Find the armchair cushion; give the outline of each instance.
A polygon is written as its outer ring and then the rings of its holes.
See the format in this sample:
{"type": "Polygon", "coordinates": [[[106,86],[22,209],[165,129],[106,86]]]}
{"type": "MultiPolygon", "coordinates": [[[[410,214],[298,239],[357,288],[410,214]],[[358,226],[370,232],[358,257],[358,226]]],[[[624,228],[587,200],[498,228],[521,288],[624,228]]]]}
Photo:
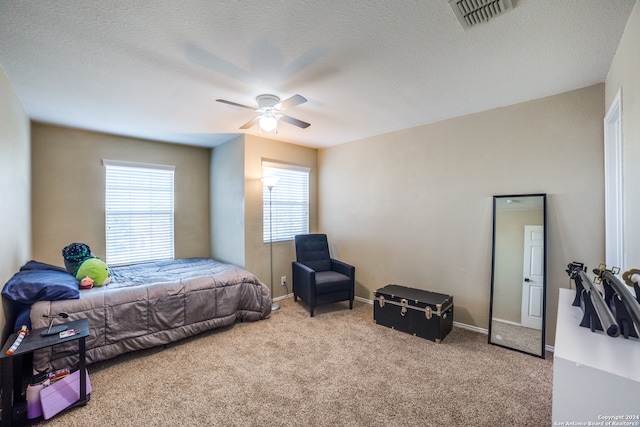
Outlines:
{"type": "Polygon", "coordinates": [[[315,279],[316,294],[322,294],[342,291],[350,286],[350,278],[340,273],[333,271],[323,271],[321,272],[316,272],[316,281],[315,279]]]}

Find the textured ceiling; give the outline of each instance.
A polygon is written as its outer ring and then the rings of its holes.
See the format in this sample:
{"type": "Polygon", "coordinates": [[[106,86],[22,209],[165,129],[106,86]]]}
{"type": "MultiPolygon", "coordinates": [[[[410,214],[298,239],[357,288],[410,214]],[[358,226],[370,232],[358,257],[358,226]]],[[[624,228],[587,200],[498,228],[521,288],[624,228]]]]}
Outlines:
{"type": "MultiPolygon", "coordinates": [[[[161,0],[105,1],[67,0],[0,0],[0,63],[31,120],[149,139],[214,147],[243,132],[237,128],[252,118],[253,112],[215,102],[218,98],[255,106],[255,96],[270,92],[284,99],[298,93],[309,100],[286,113],[312,124],[306,130],[282,123],[278,133],[263,136],[315,147],[324,147],[563,92],[604,81],[635,0],[514,0],[514,9],[495,19],[464,31],[446,0],[364,0],[349,2],[341,0],[161,0]]],[[[256,134],[256,127],[244,132],[256,134]]]]}

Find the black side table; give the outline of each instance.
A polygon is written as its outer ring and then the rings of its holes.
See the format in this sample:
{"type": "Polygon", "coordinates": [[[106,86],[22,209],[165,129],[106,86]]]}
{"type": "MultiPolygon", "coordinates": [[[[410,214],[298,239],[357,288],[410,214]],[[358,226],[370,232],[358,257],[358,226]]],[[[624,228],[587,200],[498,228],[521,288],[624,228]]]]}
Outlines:
{"type": "Polygon", "coordinates": [[[0,359],[2,366],[2,414],[1,427],[12,426],[14,415],[14,401],[21,398],[23,392],[20,369],[22,356],[43,348],[57,345],[68,341],[79,340],[80,399],[70,407],[83,406],[89,401],[86,392],[86,346],[85,339],[89,334],[89,326],[87,318],[65,323],[69,330],[77,328],[80,332],[70,337],[60,338],[58,334],[41,336],[41,332],[48,328],[34,329],[25,338],[12,356],[5,353],[12,346],[18,334],[17,332],[10,336],[1,350],[0,359]],[[18,378],[18,382],[14,380],[14,376],[18,378]]]}

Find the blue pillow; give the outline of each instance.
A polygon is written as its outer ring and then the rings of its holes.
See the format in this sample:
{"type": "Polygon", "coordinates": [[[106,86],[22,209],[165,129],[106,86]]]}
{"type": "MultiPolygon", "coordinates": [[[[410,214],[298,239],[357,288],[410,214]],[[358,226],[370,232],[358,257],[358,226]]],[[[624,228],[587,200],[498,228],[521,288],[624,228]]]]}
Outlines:
{"type": "Polygon", "coordinates": [[[24,265],[20,269],[20,271],[31,270],[51,270],[56,271],[67,272],[67,270],[61,267],[45,263],[39,262],[34,260],[30,260],[24,265]]]}
{"type": "Polygon", "coordinates": [[[30,270],[21,269],[21,271],[15,274],[5,285],[1,294],[10,300],[24,304],[30,305],[38,301],[51,301],[67,299],[78,299],[80,296],[78,282],[75,277],[63,270],[51,269],[36,269],[30,270]]]}

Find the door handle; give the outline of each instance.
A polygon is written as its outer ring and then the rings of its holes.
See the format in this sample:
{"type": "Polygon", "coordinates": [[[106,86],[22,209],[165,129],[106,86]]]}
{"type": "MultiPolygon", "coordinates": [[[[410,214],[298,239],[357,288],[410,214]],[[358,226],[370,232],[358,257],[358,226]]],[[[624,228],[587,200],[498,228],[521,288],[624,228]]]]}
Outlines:
{"type": "Polygon", "coordinates": [[[524,278],[524,281],[526,282],[530,282],[532,281],[528,278],[524,278]]]}

